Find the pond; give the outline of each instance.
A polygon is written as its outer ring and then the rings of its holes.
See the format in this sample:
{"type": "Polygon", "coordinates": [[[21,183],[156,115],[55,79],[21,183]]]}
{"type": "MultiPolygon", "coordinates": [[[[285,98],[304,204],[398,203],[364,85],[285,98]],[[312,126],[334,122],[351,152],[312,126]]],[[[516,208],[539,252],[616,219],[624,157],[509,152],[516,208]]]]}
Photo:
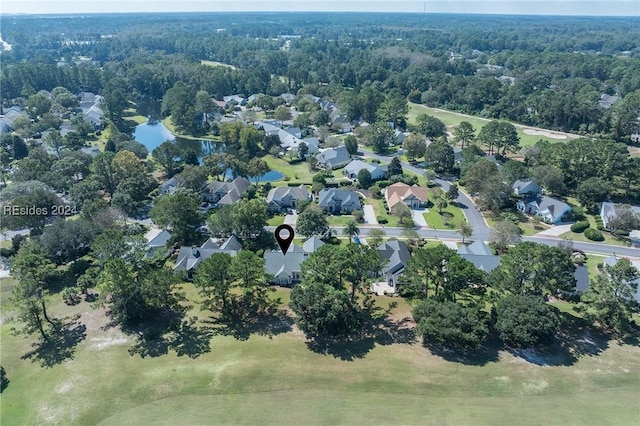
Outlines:
{"type": "MultiPolygon", "coordinates": [[[[169,130],[161,121],[153,120],[137,126],[133,134],[135,140],[141,143],[147,148],[150,153],[161,144],[166,141],[171,141],[175,143],[182,152],[194,151],[200,160],[206,156],[216,152],[224,152],[224,144],[205,140],[201,140],[187,139],[174,136],[169,130]]],[[[283,173],[272,170],[258,178],[259,182],[275,181],[284,177],[283,173]]],[[[231,170],[228,170],[225,177],[232,178],[231,170]]],[[[253,181],[252,177],[248,178],[253,181]]]]}

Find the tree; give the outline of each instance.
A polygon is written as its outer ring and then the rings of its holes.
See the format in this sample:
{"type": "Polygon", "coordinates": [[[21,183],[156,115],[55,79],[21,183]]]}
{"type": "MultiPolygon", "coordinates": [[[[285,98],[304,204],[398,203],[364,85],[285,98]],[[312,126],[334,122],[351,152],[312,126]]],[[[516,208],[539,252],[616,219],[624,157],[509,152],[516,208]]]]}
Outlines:
{"type": "Polygon", "coordinates": [[[403,143],[403,148],[409,160],[413,161],[424,156],[427,146],[423,136],[413,133],[406,137],[403,143]]]}
{"type": "Polygon", "coordinates": [[[455,144],[460,144],[461,149],[464,149],[466,143],[467,146],[474,143],[475,139],[475,130],[470,122],[463,121],[453,130],[454,140],[455,144]]]}
{"type": "Polygon", "coordinates": [[[360,187],[365,189],[372,185],[373,181],[371,175],[371,173],[365,167],[358,172],[357,176],[357,180],[360,187]]]}
{"type": "Polygon", "coordinates": [[[250,200],[241,200],[233,205],[232,216],[235,230],[239,235],[250,238],[255,238],[261,235],[267,223],[268,218],[266,201],[257,198],[250,200]]]}
{"type": "Polygon", "coordinates": [[[497,250],[501,251],[505,251],[510,244],[517,244],[520,240],[520,234],[521,232],[518,226],[511,222],[507,221],[502,221],[495,223],[491,233],[490,239],[495,245],[497,250]]]}
{"type": "Polygon", "coordinates": [[[325,235],[329,228],[327,219],[322,210],[318,207],[314,205],[307,208],[299,215],[296,224],[297,231],[303,236],[308,237],[315,235],[325,235]]]}
{"type": "Polygon", "coordinates": [[[232,290],[234,286],[234,278],[230,270],[232,263],[232,257],[226,253],[214,253],[207,259],[205,259],[199,267],[194,279],[194,284],[203,300],[203,307],[210,310],[221,309],[224,314],[230,307],[233,295],[232,290]]]}
{"type": "Polygon", "coordinates": [[[358,151],[358,142],[355,136],[351,135],[349,135],[345,138],[344,143],[346,148],[349,155],[356,155],[358,151]]]}
{"type": "Polygon", "coordinates": [[[410,208],[403,202],[399,202],[392,207],[391,211],[394,215],[398,217],[400,225],[404,225],[405,220],[412,218],[412,212],[410,208]]]}
{"type": "Polygon", "coordinates": [[[283,105],[280,106],[275,109],[274,117],[275,119],[280,121],[281,123],[288,120],[291,120],[292,116],[290,108],[287,107],[283,105]]]}
{"type": "Polygon", "coordinates": [[[447,194],[439,194],[435,199],[435,204],[438,209],[438,213],[442,215],[442,209],[448,207],[448,201],[446,195],[447,194]]]}
{"type": "Polygon", "coordinates": [[[427,138],[434,139],[441,136],[445,135],[446,131],[446,125],[442,121],[437,118],[427,114],[421,112],[416,118],[420,132],[424,134],[427,138]]]}
{"type": "Polygon", "coordinates": [[[304,281],[292,289],[289,305],[296,315],[296,324],[307,336],[326,336],[330,337],[347,336],[356,333],[362,327],[363,321],[362,309],[357,302],[353,301],[344,290],[335,288],[327,284],[311,281],[304,281]]]}
{"type": "Polygon", "coordinates": [[[592,177],[578,184],[576,192],[576,197],[583,207],[584,206],[589,212],[596,212],[599,204],[600,203],[607,200],[611,193],[611,185],[606,181],[600,178],[592,177]]]}
{"type": "Polygon", "coordinates": [[[381,243],[382,245],[383,240],[386,235],[386,232],[382,229],[377,228],[373,228],[367,233],[366,238],[368,242],[371,247],[378,247],[381,243]]]}
{"type": "Polygon", "coordinates": [[[425,299],[431,296],[437,299],[455,301],[456,295],[475,284],[481,284],[484,275],[474,267],[472,263],[463,258],[455,251],[441,244],[434,247],[415,249],[407,264],[402,276],[403,285],[399,289],[403,296],[425,299]]]}
{"type": "Polygon", "coordinates": [[[417,333],[422,336],[425,342],[433,342],[441,346],[465,351],[478,349],[487,339],[488,334],[487,317],[479,310],[472,307],[464,307],[454,302],[448,301],[438,301],[431,299],[419,301],[412,310],[414,319],[417,325],[417,333]]]}
{"type": "Polygon", "coordinates": [[[253,158],[257,153],[264,142],[266,136],[264,132],[252,126],[248,126],[241,129],[239,136],[239,140],[240,150],[241,156],[247,159],[253,158]]]}
{"type": "Polygon", "coordinates": [[[541,165],[533,168],[530,173],[531,177],[548,193],[557,194],[563,194],[566,189],[563,172],[554,166],[548,165],[541,165]]]}
{"type": "Polygon", "coordinates": [[[234,223],[232,214],[233,210],[233,205],[224,205],[216,210],[209,218],[207,222],[207,226],[212,234],[218,236],[230,236],[234,231],[234,223]]]}
{"type": "Polygon", "coordinates": [[[495,307],[496,322],[495,327],[501,340],[510,347],[525,348],[536,347],[550,342],[553,338],[554,333],[559,324],[555,309],[545,303],[541,298],[523,295],[510,295],[500,299],[495,307]]]}
{"type": "Polygon", "coordinates": [[[195,165],[186,165],[181,172],[175,176],[178,187],[195,192],[200,192],[207,182],[208,172],[206,168],[195,165]]]}
{"type": "Polygon", "coordinates": [[[465,238],[471,237],[473,233],[473,229],[472,227],[466,220],[462,219],[459,223],[458,227],[458,231],[462,237],[462,242],[464,245],[465,241],[465,238]]]}
{"type": "Polygon", "coordinates": [[[68,220],[60,219],[45,227],[40,239],[41,244],[48,252],[50,258],[54,260],[57,264],[61,264],[75,260],[88,253],[89,249],[94,237],[98,232],[97,226],[82,217],[76,220],[68,220]]]}
{"type": "Polygon", "coordinates": [[[459,195],[459,190],[457,185],[455,184],[451,184],[449,189],[448,189],[446,193],[446,197],[448,201],[453,201],[457,199],[459,195]]]}
{"type": "Polygon", "coordinates": [[[236,256],[232,258],[230,269],[230,273],[234,277],[243,293],[243,305],[255,313],[261,312],[271,304],[268,298],[268,293],[271,289],[264,272],[264,259],[256,254],[248,250],[242,250],[236,256]]]}
{"type": "Polygon", "coordinates": [[[358,244],[352,244],[345,247],[344,252],[345,259],[349,261],[345,263],[344,278],[351,283],[351,295],[352,301],[356,301],[356,295],[358,291],[364,291],[364,285],[372,272],[376,272],[380,270],[381,266],[381,260],[380,255],[376,249],[358,244]]]}
{"type": "Polygon", "coordinates": [[[502,121],[492,120],[483,127],[478,135],[477,140],[488,147],[489,155],[494,155],[494,146],[496,149],[495,153],[499,154],[502,148],[502,156],[508,152],[515,152],[519,147],[519,143],[520,139],[514,126],[510,123],[502,121]]]}
{"type": "Polygon", "coordinates": [[[40,92],[37,93],[30,96],[27,100],[25,105],[27,111],[32,119],[36,119],[42,116],[46,113],[50,111],[52,104],[51,99],[47,96],[46,92],[40,92]]]}
{"type": "Polygon", "coordinates": [[[505,162],[500,170],[501,174],[505,177],[507,183],[510,184],[514,183],[516,180],[523,179],[528,177],[528,169],[522,162],[514,160],[509,160],[505,162]]]}
{"type": "Polygon", "coordinates": [[[453,147],[446,142],[438,140],[431,143],[427,146],[424,156],[426,161],[438,173],[445,172],[451,172],[454,165],[454,156],[453,147]]]}
{"type": "Polygon", "coordinates": [[[346,222],[345,227],[343,231],[343,235],[347,235],[349,238],[349,242],[351,245],[352,239],[352,238],[359,235],[360,231],[360,230],[354,220],[350,220],[346,222]]]}
{"type": "Polygon", "coordinates": [[[170,178],[180,171],[181,167],[181,152],[175,143],[171,141],[165,141],[152,151],[152,155],[154,159],[164,171],[167,178],[170,178]]]}
{"type": "Polygon", "coordinates": [[[60,149],[64,144],[64,140],[63,138],[58,130],[51,130],[47,135],[43,141],[56,150],[56,154],[57,152],[59,155],[60,149]]]}
{"type": "Polygon", "coordinates": [[[325,244],[309,255],[303,262],[301,266],[301,277],[304,282],[315,282],[329,285],[337,289],[344,289],[344,282],[348,260],[345,256],[345,251],[343,247],[330,244],[325,244]]]}
{"type": "Polygon", "coordinates": [[[387,123],[377,122],[368,128],[367,137],[368,141],[376,154],[380,154],[386,152],[386,151],[390,145],[394,144],[396,138],[393,130],[387,123]]]}
{"type": "Polygon", "coordinates": [[[592,280],[589,288],[583,295],[579,307],[589,321],[596,321],[605,328],[619,335],[624,335],[631,330],[632,315],[637,309],[634,305],[635,295],[637,291],[639,272],[626,258],[619,259],[614,266],[604,265],[602,271],[592,280]]]}
{"type": "Polygon", "coordinates": [[[388,92],[384,101],[380,105],[376,113],[376,115],[379,120],[393,123],[394,128],[400,127],[404,127],[409,109],[407,100],[405,96],[403,96],[400,90],[395,88],[388,92]]]}
{"type": "Polygon", "coordinates": [[[309,149],[308,145],[304,142],[301,142],[298,147],[298,154],[299,158],[304,159],[305,159],[309,149]]]}
{"type": "Polygon", "coordinates": [[[49,339],[44,322],[48,322],[50,326],[57,328],[57,324],[48,316],[46,304],[47,288],[50,280],[55,274],[55,266],[48,257],[46,249],[36,241],[31,240],[23,243],[12,260],[12,274],[18,282],[12,292],[12,301],[18,310],[18,319],[24,323],[24,332],[28,334],[39,331],[44,341],[49,339]]]}
{"type": "Polygon", "coordinates": [[[393,176],[402,175],[403,173],[403,169],[400,161],[399,158],[394,156],[391,160],[388,166],[387,172],[388,176],[393,176]]]}
{"type": "Polygon", "coordinates": [[[194,193],[183,189],[179,189],[174,193],[169,195],[165,195],[156,200],[150,212],[150,216],[154,222],[160,226],[171,228],[174,240],[184,245],[195,242],[197,235],[196,230],[203,220],[198,211],[199,205],[199,197],[194,193]]]}
{"type": "Polygon", "coordinates": [[[612,214],[607,217],[607,228],[612,234],[616,234],[619,231],[630,231],[639,227],[640,227],[640,215],[636,214],[628,204],[621,205],[615,205],[612,214]]]}
{"type": "Polygon", "coordinates": [[[575,266],[567,253],[559,248],[531,242],[522,242],[509,249],[501,258],[500,265],[491,273],[491,280],[496,286],[516,294],[521,294],[541,297],[546,293],[554,295],[561,291],[570,292],[575,288],[576,282],[574,274],[575,266]]]}
{"type": "Polygon", "coordinates": [[[91,167],[93,177],[100,185],[102,189],[110,195],[111,195],[116,191],[117,181],[115,171],[112,163],[116,154],[109,151],[101,152],[95,157],[91,167]]]}
{"type": "Polygon", "coordinates": [[[260,178],[266,173],[270,170],[269,165],[263,160],[257,157],[253,157],[249,162],[246,169],[247,173],[254,178],[256,186],[258,183],[260,178]]]}

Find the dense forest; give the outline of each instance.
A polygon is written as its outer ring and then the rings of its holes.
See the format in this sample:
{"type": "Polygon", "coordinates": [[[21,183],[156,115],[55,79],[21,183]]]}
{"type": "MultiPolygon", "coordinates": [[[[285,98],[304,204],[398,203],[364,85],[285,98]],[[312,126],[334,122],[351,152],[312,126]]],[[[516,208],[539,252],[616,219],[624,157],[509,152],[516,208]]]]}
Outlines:
{"type": "Polygon", "coordinates": [[[529,125],[589,135],[601,135],[629,143],[636,130],[640,104],[640,26],[636,18],[548,17],[392,14],[271,14],[156,14],[59,16],[1,16],[2,37],[12,48],[1,53],[2,101],[6,107],[42,90],[66,87],[70,92],[90,91],[104,95],[108,110],[123,97],[128,101],[161,100],[168,90],[182,82],[193,95],[202,90],[218,98],[233,94],[255,94],[308,93],[337,101],[350,118],[366,118],[367,104],[374,103],[394,88],[411,101],[492,118],[507,119],[529,125]],[[202,59],[224,63],[233,67],[213,67],[201,64],[202,59]]]}

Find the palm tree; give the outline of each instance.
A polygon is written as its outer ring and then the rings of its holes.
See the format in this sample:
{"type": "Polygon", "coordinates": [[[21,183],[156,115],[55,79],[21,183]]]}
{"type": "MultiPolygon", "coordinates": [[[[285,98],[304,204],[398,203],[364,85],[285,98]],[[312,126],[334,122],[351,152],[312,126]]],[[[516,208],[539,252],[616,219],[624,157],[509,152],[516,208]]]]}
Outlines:
{"type": "Polygon", "coordinates": [[[352,239],[352,237],[359,235],[360,231],[358,227],[355,222],[356,221],[350,220],[345,224],[345,227],[343,231],[343,235],[348,235],[349,237],[349,242],[351,245],[352,239]]]}
{"type": "Polygon", "coordinates": [[[448,206],[448,202],[446,197],[444,194],[440,194],[437,198],[436,196],[435,204],[438,208],[439,215],[440,214],[442,214],[442,209],[446,208],[448,206]]]}

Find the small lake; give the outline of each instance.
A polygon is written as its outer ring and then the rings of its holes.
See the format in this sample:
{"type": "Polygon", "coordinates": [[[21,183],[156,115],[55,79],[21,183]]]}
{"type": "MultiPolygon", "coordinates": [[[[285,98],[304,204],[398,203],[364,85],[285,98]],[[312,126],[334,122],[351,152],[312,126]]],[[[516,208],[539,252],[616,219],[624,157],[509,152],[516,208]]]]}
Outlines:
{"type": "MultiPolygon", "coordinates": [[[[205,140],[201,140],[187,139],[174,136],[164,124],[160,121],[153,120],[153,121],[136,126],[133,136],[135,140],[141,143],[147,148],[150,154],[157,147],[166,141],[171,141],[175,143],[182,152],[194,151],[200,160],[204,157],[213,153],[220,152],[224,152],[224,144],[205,140]]],[[[277,171],[271,170],[258,179],[259,182],[275,181],[284,177],[283,174],[277,171]]],[[[230,179],[233,176],[230,169],[225,176],[230,179]]],[[[252,177],[248,178],[253,181],[252,177]]]]}

